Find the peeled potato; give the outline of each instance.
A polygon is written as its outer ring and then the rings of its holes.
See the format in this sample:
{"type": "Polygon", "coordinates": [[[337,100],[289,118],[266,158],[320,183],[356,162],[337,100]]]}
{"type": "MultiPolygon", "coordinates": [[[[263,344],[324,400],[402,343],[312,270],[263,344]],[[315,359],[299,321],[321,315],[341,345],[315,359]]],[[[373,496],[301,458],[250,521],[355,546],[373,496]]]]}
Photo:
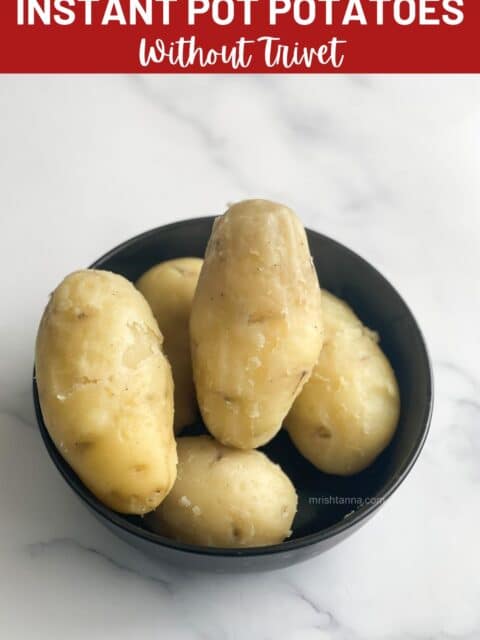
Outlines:
{"type": "Polygon", "coordinates": [[[209,241],[192,308],[190,325],[194,378],[200,409],[207,428],[223,444],[245,449],[261,446],[274,437],[297,396],[308,379],[321,349],[320,291],[304,228],[293,212],[285,206],[264,200],[249,200],[234,205],[216,221],[209,241]]]}
{"type": "Polygon", "coordinates": [[[286,420],[286,426],[291,437],[298,450],[321,471],[344,476],[354,474],[368,467],[390,442],[395,431],[399,417],[400,403],[399,391],[394,372],[378,344],[378,336],[364,326],[348,305],[323,289],[322,296],[322,316],[325,333],[325,342],[312,376],[295,402],[286,420]]]}
{"type": "Polygon", "coordinates": [[[177,480],[172,490],[160,507],[147,517],[147,524],[155,531],[183,542],[214,547],[242,547],[261,546],[280,543],[291,534],[291,529],[297,506],[297,497],[294,487],[282,470],[262,453],[254,450],[243,451],[226,447],[207,436],[178,438],[177,445],[179,460],[177,480]]]}
{"type": "Polygon", "coordinates": [[[147,302],[131,283],[121,276],[109,272],[89,270],[72,273],[55,290],[41,320],[36,345],[36,378],[43,417],[48,430],[59,451],[89,489],[107,506],[119,512],[142,514],[155,509],[170,490],[175,480],[177,459],[173,428],[173,385],[170,367],[162,351],[162,336],[147,302]]]}
{"type": "Polygon", "coordinates": [[[179,258],[160,263],[149,270],[137,281],[137,287],[149,302],[164,338],[164,350],[172,368],[174,384],[174,428],[176,435],[186,426],[192,424],[197,416],[197,403],[194,388],[190,346],[189,325],[191,307],[203,260],[198,258],[179,258]]]}

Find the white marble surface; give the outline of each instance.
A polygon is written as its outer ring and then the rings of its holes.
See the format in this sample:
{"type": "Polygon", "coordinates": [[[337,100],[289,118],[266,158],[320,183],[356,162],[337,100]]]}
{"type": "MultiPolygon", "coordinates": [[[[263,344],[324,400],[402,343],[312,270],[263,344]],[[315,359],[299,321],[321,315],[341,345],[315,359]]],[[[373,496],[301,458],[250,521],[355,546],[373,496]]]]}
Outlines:
{"type": "Polygon", "coordinates": [[[0,638],[20,640],[94,639],[271,639],[279,640],[480,639],[480,369],[480,284],[480,77],[101,77],[38,77],[0,77],[0,256],[2,271],[0,326],[0,638]],[[364,255],[386,274],[410,302],[427,337],[436,369],[436,405],[430,438],[414,471],[381,512],[349,540],[313,561],[274,574],[208,577],[156,566],[118,541],[90,516],[65,485],[47,457],[34,424],[30,393],[33,340],[46,295],[65,273],[83,266],[127,237],[167,221],[220,212],[226,202],[253,195],[280,199],[296,208],[306,224],[335,237],[364,255]]]}

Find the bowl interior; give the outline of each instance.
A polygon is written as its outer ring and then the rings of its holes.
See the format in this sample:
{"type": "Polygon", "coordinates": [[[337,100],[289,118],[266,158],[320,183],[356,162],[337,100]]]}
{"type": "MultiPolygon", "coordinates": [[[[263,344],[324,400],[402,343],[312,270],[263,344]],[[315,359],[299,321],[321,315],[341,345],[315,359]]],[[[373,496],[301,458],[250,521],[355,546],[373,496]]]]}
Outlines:
{"type": "MultiPolygon", "coordinates": [[[[427,433],[432,401],[431,376],[429,361],[423,338],[411,313],[397,292],[372,266],[350,250],[323,235],[307,230],[310,246],[321,285],[348,302],[367,326],[379,332],[382,347],[394,368],[399,383],[401,398],[401,413],[398,429],[390,445],[370,468],[347,479],[321,473],[297,452],[286,433],[282,431],[263,449],[270,458],[279,464],[292,480],[299,494],[299,505],[291,541],[315,534],[331,535],[349,522],[354,523],[371,510],[393,491],[409,470],[420,450],[427,433]]],[[[95,262],[92,266],[119,273],[134,281],[154,264],[172,258],[186,256],[203,257],[214,219],[210,217],[184,221],[149,231],[119,246],[95,262]]],[[[89,493],[65,462],[58,455],[53,458],[65,477],[84,498],[89,493]]],[[[206,428],[200,423],[184,431],[184,435],[204,432],[206,428]]],[[[142,528],[142,519],[133,517],[124,517],[130,526],[142,528]]],[[[91,504],[97,500],[89,494],[88,500],[91,504]]]]}

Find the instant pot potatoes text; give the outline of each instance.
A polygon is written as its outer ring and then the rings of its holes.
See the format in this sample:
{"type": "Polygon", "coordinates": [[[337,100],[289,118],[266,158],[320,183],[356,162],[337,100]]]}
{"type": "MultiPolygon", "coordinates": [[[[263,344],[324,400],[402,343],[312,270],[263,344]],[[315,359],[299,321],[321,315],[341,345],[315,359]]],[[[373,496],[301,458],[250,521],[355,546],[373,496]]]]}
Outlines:
{"type": "Polygon", "coordinates": [[[150,305],[164,338],[164,350],[172,368],[174,383],[174,428],[177,435],[185,426],[192,424],[197,416],[197,404],[193,380],[190,345],[189,326],[191,307],[203,260],[199,258],[178,258],[161,263],[153,267],[138,280],[137,286],[150,305]]]}
{"type": "Polygon", "coordinates": [[[397,425],[400,406],[399,390],[394,372],[379,346],[376,334],[365,327],[351,309],[342,301],[324,290],[322,294],[322,316],[325,333],[325,340],[322,351],[310,379],[295,402],[286,420],[286,427],[294,443],[300,452],[321,471],[332,474],[349,475],[359,472],[369,466],[391,441],[397,425]]]}
{"type": "Polygon", "coordinates": [[[187,543],[219,547],[243,547],[262,546],[279,543],[289,536],[297,505],[297,497],[294,487],[282,470],[262,453],[254,450],[244,451],[226,447],[208,436],[180,437],[177,442],[179,460],[177,480],[171,492],[155,512],[147,516],[147,525],[155,531],[172,538],[187,543]]]}
{"type": "Polygon", "coordinates": [[[154,510],[169,492],[175,480],[177,459],[173,428],[173,385],[170,367],[161,349],[162,336],[147,302],[131,283],[121,276],[103,271],[88,270],[69,274],[54,292],[41,320],[36,345],[36,374],[40,403],[45,423],[56,446],[87,487],[107,506],[119,512],[141,514],[154,510]]]}
{"type": "Polygon", "coordinates": [[[320,352],[322,339],[320,291],[304,228],[294,213],[284,206],[264,200],[250,200],[233,205],[224,215],[216,220],[208,245],[193,304],[190,324],[194,378],[200,410],[208,430],[224,444],[245,449],[261,446],[274,437],[298,394],[309,377],[320,352]]]}

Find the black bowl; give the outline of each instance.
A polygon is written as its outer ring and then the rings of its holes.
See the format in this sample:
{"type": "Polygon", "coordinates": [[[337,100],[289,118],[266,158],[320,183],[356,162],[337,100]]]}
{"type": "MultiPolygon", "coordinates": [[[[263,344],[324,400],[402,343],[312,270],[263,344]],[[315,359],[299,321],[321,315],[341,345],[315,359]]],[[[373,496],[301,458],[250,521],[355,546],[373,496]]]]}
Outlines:
{"type": "MultiPolygon", "coordinates": [[[[268,570],[284,567],[310,558],[338,543],[362,525],[397,488],[412,468],[422,448],[428,432],[433,400],[431,367],[423,337],[412,314],[400,296],[383,276],[358,255],[331,239],[308,229],[308,237],[321,285],[348,302],[367,325],[380,333],[382,346],[394,369],[399,383],[401,396],[401,413],[398,429],[390,445],[368,470],[347,479],[323,474],[299,454],[283,431],[264,448],[269,457],[279,463],[292,480],[299,495],[299,508],[294,524],[292,537],[281,544],[266,547],[239,549],[217,549],[179,543],[155,534],[145,529],[141,518],[119,515],[103,505],[82,483],[57,450],[46,429],[41,413],[35,380],[33,386],[36,415],[43,440],[54,463],[66,481],[97,518],[118,536],[156,559],[180,565],[184,568],[214,571],[231,571],[268,570]]],[[[91,267],[117,272],[134,281],[149,268],[160,261],[182,256],[203,256],[214,218],[210,217],[183,221],[154,229],[128,240],[96,261],[91,267]]],[[[190,429],[191,433],[203,432],[204,426],[200,424],[190,429]]]]}

